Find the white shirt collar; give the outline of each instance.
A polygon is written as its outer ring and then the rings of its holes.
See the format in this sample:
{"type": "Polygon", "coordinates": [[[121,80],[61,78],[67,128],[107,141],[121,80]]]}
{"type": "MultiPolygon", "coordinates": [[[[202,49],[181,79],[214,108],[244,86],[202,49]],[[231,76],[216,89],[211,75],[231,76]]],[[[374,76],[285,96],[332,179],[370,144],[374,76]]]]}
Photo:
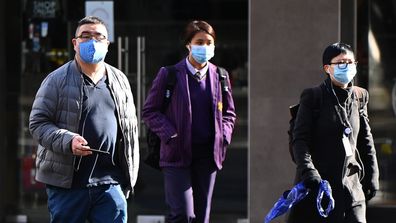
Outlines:
{"type": "Polygon", "coordinates": [[[206,74],[206,73],[208,70],[208,61],[206,64],[202,69],[198,69],[194,68],[192,64],[189,61],[187,56],[186,58],[186,62],[188,70],[194,75],[195,73],[199,71],[202,74],[206,74]]]}

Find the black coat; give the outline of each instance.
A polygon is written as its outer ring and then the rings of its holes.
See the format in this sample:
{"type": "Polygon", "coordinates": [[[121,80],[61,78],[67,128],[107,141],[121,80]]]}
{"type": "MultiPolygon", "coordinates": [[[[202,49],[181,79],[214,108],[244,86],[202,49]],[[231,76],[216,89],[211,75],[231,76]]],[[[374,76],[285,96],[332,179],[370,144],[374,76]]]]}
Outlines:
{"type": "Polygon", "coordinates": [[[330,183],[335,201],[335,208],[326,220],[320,218],[316,209],[316,194],[312,192],[310,198],[292,208],[289,218],[289,222],[341,222],[346,210],[357,203],[364,203],[365,197],[363,190],[379,190],[378,178],[379,174],[375,148],[369,124],[367,111],[368,93],[364,88],[351,87],[347,90],[331,86],[331,81],[328,77],[319,87],[321,95],[315,97],[313,88],[306,89],[301,93],[300,106],[295,123],[295,127],[293,131],[293,152],[297,166],[296,177],[296,183],[301,181],[313,175],[318,175],[330,183]],[[347,157],[342,141],[345,130],[348,126],[352,131],[348,136],[352,151],[351,155],[347,157]],[[312,215],[312,221],[306,218],[312,215]],[[300,220],[299,216],[306,216],[300,220]]]}

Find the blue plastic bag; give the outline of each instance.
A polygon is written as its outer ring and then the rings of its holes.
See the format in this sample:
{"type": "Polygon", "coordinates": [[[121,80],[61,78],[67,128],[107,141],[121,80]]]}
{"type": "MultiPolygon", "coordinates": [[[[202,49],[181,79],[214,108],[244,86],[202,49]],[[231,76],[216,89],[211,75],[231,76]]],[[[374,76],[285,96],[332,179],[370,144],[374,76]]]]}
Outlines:
{"type": "Polygon", "coordinates": [[[276,202],[274,206],[271,210],[267,215],[265,219],[265,223],[269,222],[273,219],[285,213],[296,203],[303,199],[308,195],[309,191],[303,184],[302,182],[301,182],[296,185],[289,191],[285,191],[282,197],[276,202]]]}
{"type": "MultiPolygon", "coordinates": [[[[275,218],[285,213],[294,205],[306,197],[310,191],[310,190],[306,188],[302,182],[301,182],[296,185],[289,191],[285,191],[282,197],[276,202],[274,206],[267,215],[265,219],[265,223],[268,223],[275,218]]],[[[332,191],[330,185],[325,179],[320,182],[319,189],[317,199],[317,209],[320,215],[324,217],[327,217],[329,213],[333,210],[335,206],[335,202],[332,196],[332,191]],[[322,204],[323,195],[327,196],[329,200],[326,210],[323,209],[322,204]]]]}
{"type": "Polygon", "coordinates": [[[332,196],[332,190],[330,185],[328,181],[324,180],[323,179],[320,183],[319,190],[317,197],[317,209],[319,213],[322,217],[328,217],[329,213],[333,210],[335,206],[335,202],[332,196]],[[323,209],[322,205],[322,201],[323,195],[325,195],[327,196],[329,200],[326,210],[323,209]]]}

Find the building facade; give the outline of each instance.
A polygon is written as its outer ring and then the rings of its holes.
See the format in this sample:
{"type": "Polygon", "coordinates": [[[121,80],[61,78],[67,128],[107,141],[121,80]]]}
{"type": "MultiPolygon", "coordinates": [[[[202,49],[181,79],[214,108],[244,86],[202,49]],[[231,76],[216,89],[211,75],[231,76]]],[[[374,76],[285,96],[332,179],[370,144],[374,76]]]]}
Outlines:
{"type": "Polygon", "coordinates": [[[380,170],[380,190],[375,198],[369,202],[367,216],[369,222],[387,222],[396,215],[393,206],[396,202],[395,197],[395,137],[395,116],[394,57],[392,53],[395,48],[395,26],[396,1],[365,0],[337,1],[316,0],[296,1],[267,1],[251,0],[250,4],[249,55],[249,133],[249,222],[261,222],[267,213],[283,192],[291,187],[294,179],[295,167],[288,154],[288,135],[287,135],[289,116],[288,106],[298,103],[300,94],[304,88],[317,85],[327,77],[322,70],[322,53],[326,46],[337,41],[348,43],[355,49],[358,64],[358,73],[354,83],[368,89],[370,94],[369,114],[380,170]]]}

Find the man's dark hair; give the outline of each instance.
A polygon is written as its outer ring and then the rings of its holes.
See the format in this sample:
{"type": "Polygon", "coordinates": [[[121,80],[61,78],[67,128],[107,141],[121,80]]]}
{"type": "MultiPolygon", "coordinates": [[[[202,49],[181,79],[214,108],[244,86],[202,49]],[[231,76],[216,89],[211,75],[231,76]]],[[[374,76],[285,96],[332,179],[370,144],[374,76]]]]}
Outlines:
{"type": "Polygon", "coordinates": [[[215,32],[211,25],[204,21],[194,20],[196,21],[191,21],[191,22],[187,24],[186,29],[185,27],[184,42],[185,44],[189,44],[196,33],[200,32],[204,32],[212,36],[215,41],[216,37],[215,32]]]}
{"type": "Polygon", "coordinates": [[[106,25],[104,21],[98,17],[94,16],[87,16],[83,18],[78,22],[76,30],[76,36],[77,34],[79,29],[82,25],[89,24],[100,24],[106,27],[106,31],[107,29],[106,25]]]}
{"type": "Polygon", "coordinates": [[[322,60],[323,65],[327,65],[331,63],[331,60],[341,54],[346,54],[347,52],[348,51],[352,53],[352,54],[354,53],[353,50],[350,45],[343,43],[338,42],[330,45],[324,50],[322,60]]]}

